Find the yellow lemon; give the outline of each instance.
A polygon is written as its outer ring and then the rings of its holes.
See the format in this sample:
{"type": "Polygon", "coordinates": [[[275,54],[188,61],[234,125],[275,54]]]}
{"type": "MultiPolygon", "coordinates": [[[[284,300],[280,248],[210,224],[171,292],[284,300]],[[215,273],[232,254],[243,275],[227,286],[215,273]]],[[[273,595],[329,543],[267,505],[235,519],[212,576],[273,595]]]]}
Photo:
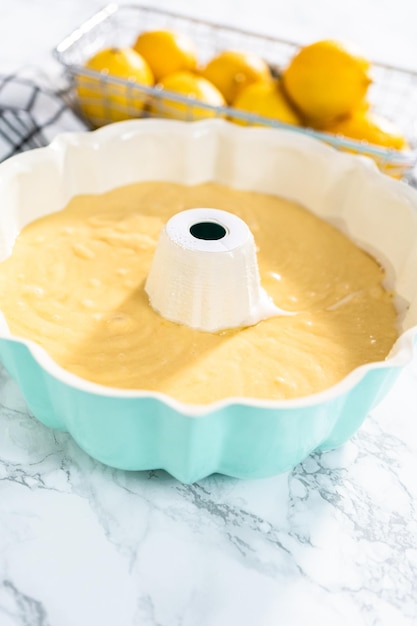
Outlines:
{"type": "Polygon", "coordinates": [[[183,34],[168,30],[154,30],[141,33],[137,38],[133,47],[148,63],[152,71],[156,81],[160,81],[164,77],[169,74],[183,70],[188,71],[195,70],[197,63],[196,51],[194,44],[190,38],[183,34]]]}
{"type": "Polygon", "coordinates": [[[130,48],[108,48],[100,51],[90,58],[85,64],[85,68],[100,73],[100,77],[92,77],[81,75],[77,76],[76,92],[81,110],[87,119],[95,126],[99,126],[109,122],[127,119],[139,116],[145,104],[145,95],[137,89],[138,85],[152,86],[154,82],[153,75],[147,63],[137,52],[130,48]],[[106,79],[110,76],[123,79],[124,84],[112,84],[106,79]]]}
{"type": "Polygon", "coordinates": [[[152,101],[150,109],[153,115],[183,120],[192,120],[216,116],[218,112],[197,105],[193,101],[197,100],[214,107],[225,106],[224,98],[217,88],[204,78],[192,73],[183,71],[171,74],[162,79],[157,85],[161,90],[161,97],[152,101]],[[176,101],[174,98],[170,98],[168,93],[163,92],[172,92],[188,99],[189,102],[176,101]]]}
{"type": "Polygon", "coordinates": [[[215,85],[223,95],[228,104],[232,104],[241,91],[247,86],[256,82],[263,82],[271,80],[271,72],[266,62],[261,58],[254,54],[230,50],[225,50],[209,61],[207,65],[201,70],[201,75],[207,79],[215,85]]]}
{"type": "MultiPolygon", "coordinates": [[[[301,125],[301,121],[298,115],[291,106],[282,90],[280,82],[276,81],[265,83],[257,83],[250,85],[244,89],[236,99],[233,106],[237,109],[253,114],[294,125],[301,125]]],[[[247,125],[246,121],[236,118],[232,121],[242,125],[247,125]]]]}
{"type": "Polygon", "coordinates": [[[283,84],[288,95],[307,120],[318,121],[336,118],[347,114],[357,107],[364,99],[371,80],[369,74],[370,64],[367,60],[345,45],[337,41],[323,40],[304,47],[294,56],[283,73],[283,84]]]}
{"type": "Polygon", "coordinates": [[[405,137],[395,124],[383,117],[368,110],[358,109],[348,116],[322,127],[323,130],[357,140],[364,141],[371,144],[399,150],[403,150],[409,147],[405,137]]]}

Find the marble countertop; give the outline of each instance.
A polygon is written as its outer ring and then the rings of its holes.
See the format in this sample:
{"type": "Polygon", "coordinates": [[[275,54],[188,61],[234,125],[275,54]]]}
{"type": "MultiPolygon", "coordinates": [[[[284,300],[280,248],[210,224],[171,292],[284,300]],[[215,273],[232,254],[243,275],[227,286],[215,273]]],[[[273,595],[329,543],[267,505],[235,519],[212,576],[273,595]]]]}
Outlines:
{"type": "MultiPolygon", "coordinates": [[[[192,485],[183,485],[162,471],[130,473],[103,466],[83,453],[67,434],[45,428],[30,415],[19,392],[5,371],[0,368],[0,626],[303,626],[414,626],[417,622],[417,362],[406,368],[383,403],[371,414],[351,441],[336,451],[312,455],[289,473],[265,480],[243,481],[216,475],[192,485]]],[[[234,2],[176,0],[176,11],[300,41],[327,36],[346,37],[364,45],[372,58],[417,69],[415,38],[417,5],[411,0],[393,2],[352,0],[343,8],[330,0],[297,0],[282,6],[272,1],[242,2],[238,13],[234,2]]],[[[31,65],[54,77],[60,72],[49,51],[60,39],[103,4],[100,0],[0,0],[0,73],[31,65]]],[[[152,3],[156,6],[173,8],[168,0],[152,3]]]]}

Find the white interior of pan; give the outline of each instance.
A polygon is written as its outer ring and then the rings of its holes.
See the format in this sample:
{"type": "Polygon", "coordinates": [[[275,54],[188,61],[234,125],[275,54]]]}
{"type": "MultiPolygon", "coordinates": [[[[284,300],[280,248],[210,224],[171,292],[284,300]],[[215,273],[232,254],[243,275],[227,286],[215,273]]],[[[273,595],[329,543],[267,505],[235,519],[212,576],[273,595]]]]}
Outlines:
{"type": "MultiPolygon", "coordinates": [[[[314,140],[296,133],[262,128],[243,128],[218,120],[191,123],[156,120],[141,120],[114,124],[91,133],[63,134],[48,147],[32,151],[12,158],[0,165],[0,261],[11,253],[16,236],[25,224],[64,207],[72,196],[83,193],[101,193],[113,188],[138,181],[161,180],[190,184],[213,181],[234,187],[279,195],[298,202],[316,214],[343,229],[353,240],[375,256],[387,270],[387,285],[396,292],[401,332],[417,326],[417,193],[406,185],[380,174],[374,165],[362,158],[342,153],[314,140]]],[[[7,326],[3,319],[0,330],[7,335],[7,326]]]]}

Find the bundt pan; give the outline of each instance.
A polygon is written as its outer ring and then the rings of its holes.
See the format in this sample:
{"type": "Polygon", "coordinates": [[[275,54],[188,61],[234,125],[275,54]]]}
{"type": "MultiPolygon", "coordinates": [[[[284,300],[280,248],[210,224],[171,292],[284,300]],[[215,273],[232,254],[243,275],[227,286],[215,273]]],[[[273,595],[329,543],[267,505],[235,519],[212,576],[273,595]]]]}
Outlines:
{"type": "Polygon", "coordinates": [[[300,203],[324,219],[334,223],[363,248],[373,253],[387,269],[387,286],[395,290],[401,333],[386,360],[361,366],[326,391],[298,399],[275,401],[233,397],[207,405],[187,405],[161,393],[104,387],[79,378],[58,366],[38,344],[10,335],[5,319],[0,313],[0,359],[19,386],[30,410],[45,426],[68,431],[83,450],[104,464],[128,470],[164,469],[178,479],[188,484],[216,472],[236,477],[250,478],[271,476],[290,469],[314,451],[335,448],[350,438],[370,412],[386,395],[402,368],[413,358],[417,320],[417,193],[406,185],[382,175],[369,160],[338,151],[310,137],[279,129],[239,127],[221,120],[182,122],[158,120],[142,120],[117,123],[90,133],[62,134],[49,146],[16,156],[0,165],[1,212],[0,219],[0,261],[10,255],[16,235],[25,224],[41,216],[62,209],[73,195],[104,192],[133,182],[157,180],[191,184],[213,181],[234,187],[279,195],[300,203]]]}

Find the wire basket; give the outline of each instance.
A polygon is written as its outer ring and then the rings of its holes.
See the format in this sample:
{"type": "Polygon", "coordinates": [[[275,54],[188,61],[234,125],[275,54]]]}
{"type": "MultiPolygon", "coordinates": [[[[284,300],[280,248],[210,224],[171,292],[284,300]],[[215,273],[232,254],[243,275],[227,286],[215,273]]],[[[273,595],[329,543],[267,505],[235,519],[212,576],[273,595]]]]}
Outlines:
{"type": "Polygon", "coordinates": [[[165,11],[143,6],[111,4],[105,7],[64,39],[54,50],[55,56],[64,67],[70,80],[69,98],[81,117],[86,105],[97,115],[89,115],[89,122],[93,127],[128,118],[157,116],[162,117],[177,117],[180,109],[182,119],[193,120],[203,117],[220,117],[247,124],[258,124],[289,129],[321,139],[339,149],[357,153],[373,158],[383,171],[397,177],[412,177],[412,171],[417,161],[416,125],[417,107],[417,74],[403,69],[377,63],[372,64],[372,84],[369,91],[369,101],[375,112],[395,122],[408,139],[411,149],[403,151],[388,149],[341,136],[287,124],[227,107],[215,107],[172,92],[163,91],[157,87],[146,87],[105,74],[85,69],[84,65],[91,56],[103,48],[131,46],[140,32],[156,29],[171,29],[190,36],[197,45],[200,63],[204,64],[218,52],[228,49],[238,49],[257,54],[267,61],[274,75],[278,76],[298,49],[298,44],[215,24],[165,11]],[[81,90],[85,93],[81,101],[78,95],[81,90]]]}

